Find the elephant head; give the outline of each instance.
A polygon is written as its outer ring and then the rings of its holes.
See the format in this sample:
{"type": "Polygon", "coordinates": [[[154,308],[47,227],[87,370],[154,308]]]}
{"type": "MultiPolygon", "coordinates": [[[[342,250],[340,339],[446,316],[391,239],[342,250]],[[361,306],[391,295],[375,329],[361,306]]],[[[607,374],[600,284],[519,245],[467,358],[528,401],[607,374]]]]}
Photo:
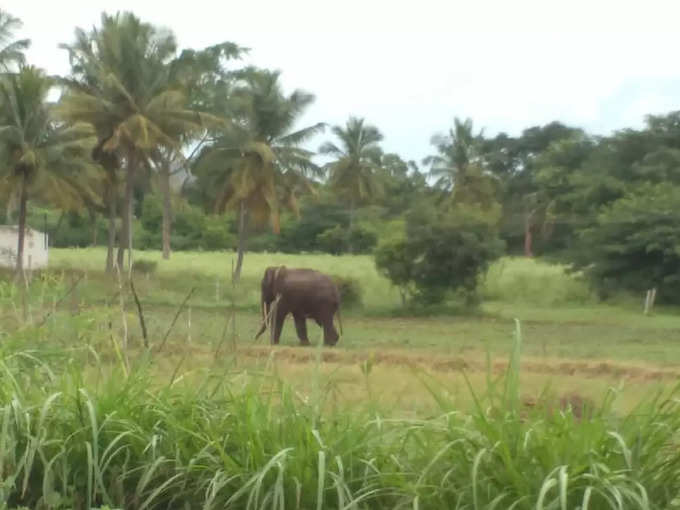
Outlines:
{"type": "Polygon", "coordinates": [[[261,284],[261,311],[263,323],[260,330],[255,337],[257,339],[265,330],[267,326],[268,317],[271,312],[271,306],[281,291],[281,284],[286,273],[286,266],[279,266],[277,267],[268,267],[265,271],[261,284]]]}

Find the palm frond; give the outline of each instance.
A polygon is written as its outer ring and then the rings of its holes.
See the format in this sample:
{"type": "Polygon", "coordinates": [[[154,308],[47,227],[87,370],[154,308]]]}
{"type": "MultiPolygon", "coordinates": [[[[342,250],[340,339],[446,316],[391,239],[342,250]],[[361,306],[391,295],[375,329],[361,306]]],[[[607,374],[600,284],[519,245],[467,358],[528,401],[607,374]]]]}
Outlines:
{"type": "Polygon", "coordinates": [[[25,63],[25,56],[23,52],[30,47],[30,39],[25,39],[13,40],[14,32],[22,27],[22,22],[5,11],[0,8],[0,69],[7,71],[13,63],[20,66],[25,63]]]}
{"type": "Polygon", "coordinates": [[[290,145],[298,145],[305,142],[323,132],[328,124],[324,123],[317,123],[317,124],[304,128],[292,133],[283,136],[277,139],[277,144],[285,146],[290,145]]]}

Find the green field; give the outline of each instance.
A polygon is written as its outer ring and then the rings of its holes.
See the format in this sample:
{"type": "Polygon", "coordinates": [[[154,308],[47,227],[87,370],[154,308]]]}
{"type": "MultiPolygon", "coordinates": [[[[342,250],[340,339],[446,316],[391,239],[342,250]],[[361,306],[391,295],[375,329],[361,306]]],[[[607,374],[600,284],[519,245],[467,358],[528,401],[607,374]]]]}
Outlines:
{"type": "MultiPolygon", "coordinates": [[[[370,350],[405,349],[441,355],[482,355],[490,350],[494,355],[505,356],[508,351],[514,319],[522,321],[525,339],[524,354],[536,358],[650,364],[673,368],[680,363],[680,317],[675,309],[656,309],[652,316],[642,316],[642,302],[629,299],[616,305],[597,304],[584,283],[567,275],[562,268],[531,260],[506,258],[492,266],[483,284],[484,301],[479,311],[465,311],[454,303],[436,310],[402,309],[398,291],[379,275],[370,256],[247,254],[241,284],[233,288],[230,275],[234,254],[177,252],[169,261],[162,261],[159,252],[137,252],[137,259],[157,261],[158,265],[153,275],[136,277],[137,286],[143,305],[150,310],[150,323],[161,330],[190,290],[196,288],[189,304],[196,319],[192,322],[191,337],[202,343],[210,343],[221,337],[225,317],[233,307],[238,311],[236,325],[239,341],[248,346],[259,322],[259,283],[266,266],[283,264],[292,267],[307,267],[359,280],[363,293],[363,306],[343,310],[346,331],[337,350],[370,350]]],[[[53,249],[51,253],[51,266],[56,274],[62,269],[86,273],[87,279],[78,286],[78,298],[86,305],[102,304],[118,283],[100,273],[105,253],[100,249],[66,250],[53,249]]],[[[284,329],[282,344],[297,345],[297,340],[291,320],[284,329]]],[[[177,335],[184,338],[188,335],[185,319],[177,324],[177,335]]],[[[310,331],[320,333],[320,329],[310,323],[310,331]]]]}
{"type": "MultiPolygon", "coordinates": [[[[51,250],[49,271],[34,273],[24,307],[20,291],[6,280],[2,285],[2,403],[0,473],[6,481],[0,499],[10,507],[85,508],[108,504],[112,508],[506,508],[615,508],[673,508],[680,486],[680,460],[676,433],[680,420],[675,384],[680,374],[680,319],[676,310],[659,308],[646,317],[637,299],[618,299],[616,306],[597,303],[583,283],[556,266],[525,259],[503,259],[490,268],[483,284],[483,305],[468,312],[454,301],[434,310],[402,308],[398,291],[376,272],[371,256],[247,254],[241,283],[231,285],[232,253],[176,253],[166,262],[155,252],[137,252],[136,258],[159,262],[154,273],[134,275],[151,350],[145,349],[137,309],[126,282],[102,273],[105,252],[99,249],[51,250]],[[281,346],[270,348],[265,337],[252,341],[259,324],[259,280],[267,265],[314,268],[361,281],[363,305],[343,310],[343,335],[335,348],[299,348],[291,319],[286,322],[281,346]],[[588,419],[582,419],[584,401],[590,408],[588,419]],[[179,306],[193,288],[194,292],[183,309],[179,306]]],[[[310,338],[319,345],[320,329],[310,325],[310,338]]]]}

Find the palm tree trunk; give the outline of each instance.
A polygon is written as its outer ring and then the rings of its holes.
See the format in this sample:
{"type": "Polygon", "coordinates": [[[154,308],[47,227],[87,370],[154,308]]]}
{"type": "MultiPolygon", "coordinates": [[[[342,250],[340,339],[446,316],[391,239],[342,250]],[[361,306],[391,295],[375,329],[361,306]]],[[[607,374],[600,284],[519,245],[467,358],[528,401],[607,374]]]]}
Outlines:
{"type": "Polygon", "coordinates": [[[133,255],[132,251],[133,241],[133,223],[134,211],[133,207],[134,203],[134,181],[136,174],[136,167],[137,161],[135,152],[131,152],[130,156],[128,159],[128,167],[126,185],[126,230],[126,238],[128,253],[128,273],[131,274],[133,261],[133,255]]]}
{"type": "Polygon", "coordinates": [[[237,261],[233,276],[234,282],[238,282],[240,278],[246,245],[247,229],[247,212],[245,202],[241,200],[239,211],[239,232],[237,254],[237,261]]]}
{"type": "Polygon", "coordinates": [[[169,259],[171,252],[172,205],[171,203],[170,182],[170,173],[169,164],[164,160],[161,170],[161,185],[163,196],[163,210],[162,229],[163,259],[169,259]]]}
{"type": "Polygon", "coordinates": [[[116,206],[116,194],[115,189],[112,185],[107,193],[108,197],[108,238],[107,249],[106,272],[113,272],[113,266],[114,250],[116,238],[116,219],[117,215],[116,206]]]}
{"type": "Polygon", "coordinates": [[[123,269],[124,257],[125,250],[128,249],[128,272],[131,272],[132,266],[132,245],[133,231],[132,233],[133,217],[134,183],[136,164],[136,156],[132,150],[127,159],[126,185],[125,194],[123,216],[123,224],[119,241],[119,247],[117,257],[117,262],[120,269],[123,269]]]}
{"type": "Polygon", "coordinates": [[[524,252],[525,256],[529,258],[533,257],[533,242],[532,223],[534,212],[532,211],[526,215],[525,221],[524,244],[524,252]]]}
{"type": "Polygon", "coordinates": [[[57,237],[58,232],[59,232],[65,216],[66,213],[63,209],[61,212],[57,223],[51,234],[52,243],[54,244],[55,241],[57,237]]]}
{"type": "Polygon", "coordinates": [[[91,206],[88,210],[91,226],[91,237],[92,235],[91,244],[93,247],[97,245],[97,213],[91,206]]]}
{"type": "Polygon", "coordinates": [[[125,240],[127,236],[126,208],[124,204],[124,208],[122,212],[122,222],[118,240],[118,247],[116,259],[117,266],[122,269],[123,268],[125,248],[125,240]]]}
{"type": "Polygon", "coordinates": [[[17,250],[16,273],[17,277],[25,281],[24,268],[23,262],[24,256],[25,234],[27,207],[27,188],[26,175],[24,171],[22,176],[20,196],[20,200],[18,226],[18,241],[17,250]]]}
{"type": "Polygon", "coordinates": [[[353,248],[352,237],[354,226],[355,202],[353,197],[351,197],[350,200],[349,228],[348,247],[349,254],[353,253],[353,248]]]}

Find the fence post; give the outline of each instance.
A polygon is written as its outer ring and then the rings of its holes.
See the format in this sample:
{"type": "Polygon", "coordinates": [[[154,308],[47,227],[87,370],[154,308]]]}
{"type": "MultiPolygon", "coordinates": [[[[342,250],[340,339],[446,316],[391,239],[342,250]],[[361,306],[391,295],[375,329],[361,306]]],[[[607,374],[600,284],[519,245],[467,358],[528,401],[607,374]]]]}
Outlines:
{"type": "Polygon", "coordinates": [[[191,307],[188,307],[188,313],[187,332],[187,343],[190,344],[192,343],[191,332],[191,307]]]}
{"type": "Polygon", "coordinates": [[[651,311],[654,305],[656,295],[657,291],[656,287],[653,288],[646,291],[644,306],[644,315],[648,315],[651,311]]]}

